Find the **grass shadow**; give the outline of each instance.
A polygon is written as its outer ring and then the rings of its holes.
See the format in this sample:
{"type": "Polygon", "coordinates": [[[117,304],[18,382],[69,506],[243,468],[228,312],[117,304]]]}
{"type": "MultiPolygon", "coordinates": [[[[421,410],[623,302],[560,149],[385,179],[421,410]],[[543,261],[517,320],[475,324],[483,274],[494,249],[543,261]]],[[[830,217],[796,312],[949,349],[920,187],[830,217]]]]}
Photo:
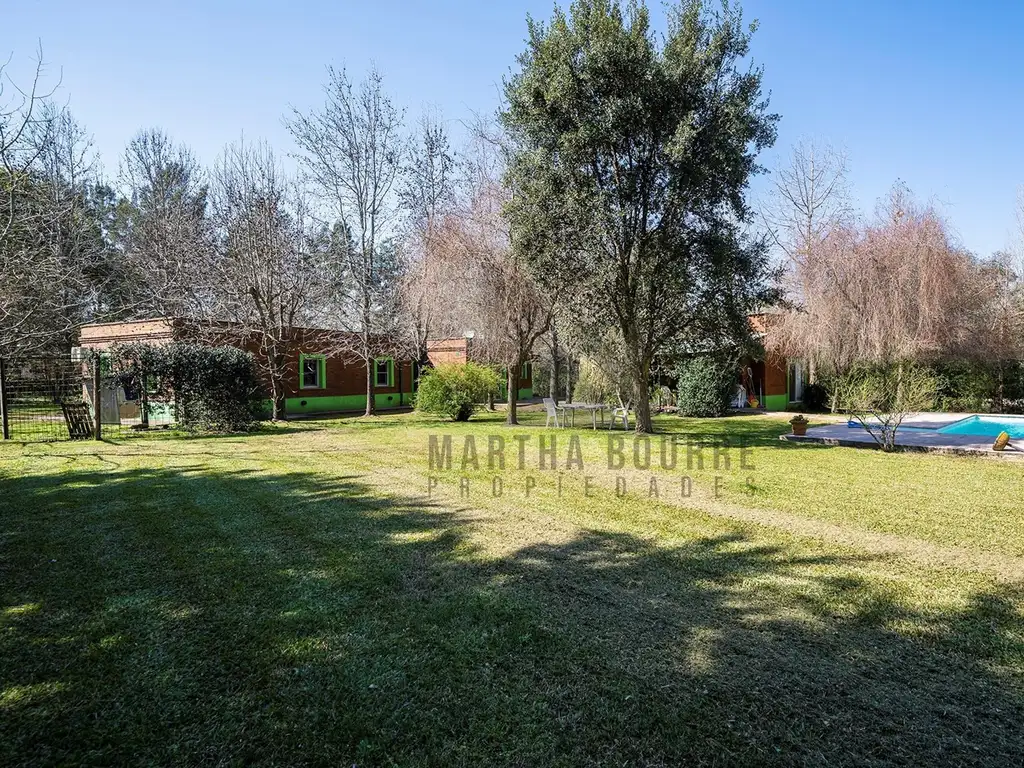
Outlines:
{"type": "Polygon", "coordinates": [[[0,759],[5,765],[104,762],[283,764],[734,764],[1014,764],[1024,752],[1020,589],[980,592],[959,609],[934,614],[906,608],[878,586],[851,575],[851,561],[761,544],[740,532],[661,547],[629,535],[588,530],[564,542],[532,544],[498,556],[479,550],[470,519],[418,497],[381,493],[354,475],[328,478],[304,472],[71,469],[58,476],[42,474],[0,480],[0,759]],[[786,587],[805,582],[797,600],[786,587]]]}

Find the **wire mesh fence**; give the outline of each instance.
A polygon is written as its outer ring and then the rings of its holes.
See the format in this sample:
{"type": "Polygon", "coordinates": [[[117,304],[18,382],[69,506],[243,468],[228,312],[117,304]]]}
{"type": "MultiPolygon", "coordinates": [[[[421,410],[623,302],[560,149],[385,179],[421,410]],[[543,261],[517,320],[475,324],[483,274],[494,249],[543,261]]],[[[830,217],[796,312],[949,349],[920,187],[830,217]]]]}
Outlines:
{"type": "Polygon", "coordinates": [[[0,421],[3,439],[26,442],[48,441],[102,437],[124,437],[142,429],[173,424],[173,404],[148,401],[144,393],[127,392],[107,370],[102,358],[75,359],[50,356],[0,359],[0,421]],[[99,430],[95,429],[98,416],[99,430]]]}

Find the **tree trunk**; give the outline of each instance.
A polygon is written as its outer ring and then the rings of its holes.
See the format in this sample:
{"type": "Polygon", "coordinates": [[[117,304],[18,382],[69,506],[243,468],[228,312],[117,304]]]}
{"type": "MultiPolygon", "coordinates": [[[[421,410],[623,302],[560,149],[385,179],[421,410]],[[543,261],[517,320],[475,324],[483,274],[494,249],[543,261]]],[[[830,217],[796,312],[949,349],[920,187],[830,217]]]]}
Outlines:
{"type": "Polygon", "coordinates": [[[1002,363],[997,367],[997,385],[991,408],[994,413],[1003,413],[1004,403],[1004,373],[1002,363]]]}
{"type": "Polygon", "coordinates": [[[271,417],[273,421],[283,420],[285,413],[285,392],[282,383],[275,375],[271,377],[272,412],[271,417]]]}
{"type": "Polygon", "coordinates": [[[549,397],[553,400],[557,402],[558,396],[559,357],[559,349],[557,332],[553,326],[551,332],[552,337],[551,354],[551,365],[549,381],[549,397]]]}
{"type": "Polygon", "coordinates": [[[148,401],[147,382],[147,377],[144,368],[140,375],[141,381],[139,399],[141,412],[140,413],[140,425],[142,429],[149,429],[148,401]]]}
{"type": "Polygon", "coordinates": [[[637,434],[648,434],[653,433],[653,426],[651,417],[649,391],[648,392],[650,363],[642,362],[634,368],[634,406],[636,421],[635,430],[637,434]]]}
{"type": "Polygon", "coordinates": [[[367,398],[364,416],[372,416],[376,415],[374,391],[374,360],[371,356],[366,359],[366,388],[367,398]]]}
{"type": "Polygon", "coordinates": [[[649,434],[653,433],[653,426],[651,417],[650,404],[647,389],[647,384],[646,379],[642,382],[635,382],[635,387],[637,400],[634,406],[635,414],[635,430],[637,434],[649,434]]]}
{"type": "Polygon", "coordinates": [[[507,371],[507,412],[506,425],[518,425],[517,414],[518,376],[518,371],[522,364],[516,367],[509,367],[507,371]]]}
{"type": "Polygon", "coordinates": [[[567,403],[572,403],[573,394],[572,383],[572,359],[567,356],[567,363],[565,371],[565,398],[567,403]]]}

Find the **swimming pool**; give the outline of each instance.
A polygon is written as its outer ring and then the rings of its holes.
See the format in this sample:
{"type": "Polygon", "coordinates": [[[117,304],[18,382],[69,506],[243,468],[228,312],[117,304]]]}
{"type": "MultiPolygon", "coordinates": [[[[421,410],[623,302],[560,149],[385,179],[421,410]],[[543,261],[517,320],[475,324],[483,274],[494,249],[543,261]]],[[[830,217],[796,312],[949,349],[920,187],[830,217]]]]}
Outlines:
{"type": "Polygon", "coordinates": [[[975,415],[960,420],[938,429],[937,432],[944,434],[961,434],[994,437],[998,436],[1001,432],[1006,431],[1011,438],[1024,438],[1024,417],[1004,416],[1000,415],[982,416],[975,415]]]}

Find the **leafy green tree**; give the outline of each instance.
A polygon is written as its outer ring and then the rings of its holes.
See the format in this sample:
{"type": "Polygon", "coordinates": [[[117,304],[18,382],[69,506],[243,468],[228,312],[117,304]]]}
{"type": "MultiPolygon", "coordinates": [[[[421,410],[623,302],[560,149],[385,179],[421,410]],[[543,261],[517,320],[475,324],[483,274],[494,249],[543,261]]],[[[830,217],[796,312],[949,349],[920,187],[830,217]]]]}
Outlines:
{"type": "Polygon", "coordinates": [[[526,256],[545,287],[573,305],[572,316],[596,329],[617,328],[623,338],[640,433],[652,430],[647,388],[653,360],[663,348],[684,338],[733,337],[746,333],[746,313],[770,296],[765,245],[744,235],[744,225],[752,216],[744,197],[750,177],[760,171],[756,154],[774,142],[776,121],[761,90],[762,70],[744,65],[755,25],[745,26],[736,5],[711,13],[701,1],[690,0],[670,8],[667,35],[661,43],[651,30],[646,6],[609,0],[577,0],[566,14],[557,8],[549,25],[530,19],[528,47],[519,58],[520,69],[504,84],[508,105],[501,117],[514,145],[506,179],[514,192],[508,208],[514,247],[526,256]]]}

